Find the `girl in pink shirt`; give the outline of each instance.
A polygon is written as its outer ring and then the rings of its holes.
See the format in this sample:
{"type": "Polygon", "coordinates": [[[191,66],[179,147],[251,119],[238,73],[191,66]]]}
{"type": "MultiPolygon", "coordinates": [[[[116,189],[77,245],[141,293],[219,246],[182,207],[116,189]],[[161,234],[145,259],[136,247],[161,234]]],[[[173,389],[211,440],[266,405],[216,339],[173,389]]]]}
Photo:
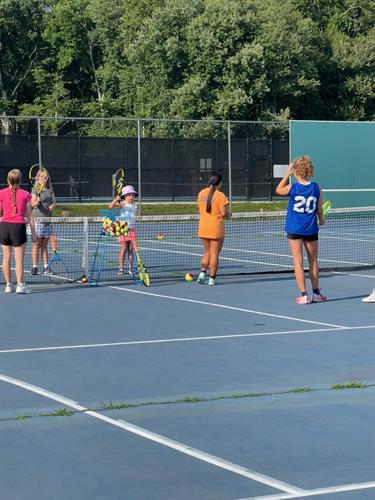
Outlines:
{"type": "Polygon", "coordinates": [[[8,293],[14,292],[11,279],[11,266],[12,248],[14,248],[17,285],[16,293],[30,293],[30,290],[26,288],[24,281],[24,266],[25,244],[27,240],[26,233],[26,226],[25,217],[27,218],[31,228],[32,240],[36,238],[31,206],[31,194],[20,188],[21,180],[21,171],[14,169],[8,173],[7,179],[9,187],[4,189],[0,190],[0,212],[1,216],[0,227],[0,242],[3,256],[2,267],[6,285],[5,292],[8,293]]]}

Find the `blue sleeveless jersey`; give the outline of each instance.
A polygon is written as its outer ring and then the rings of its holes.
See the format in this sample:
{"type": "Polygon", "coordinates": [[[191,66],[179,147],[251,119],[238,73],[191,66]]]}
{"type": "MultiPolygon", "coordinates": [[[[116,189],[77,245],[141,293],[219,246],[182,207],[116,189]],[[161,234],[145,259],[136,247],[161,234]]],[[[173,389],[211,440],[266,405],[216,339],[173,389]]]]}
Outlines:
{"type": "Polygon", "coordinates": [[[318,183],[312,182],[306,185],[296,182],[298,183],[293,184],[289,192],[289,198],[285,228],[286,232],[299,235],[307,236],[317,234],[319,229],[317,219],[317,206],[320,193],[320,189],[318,183]]]}

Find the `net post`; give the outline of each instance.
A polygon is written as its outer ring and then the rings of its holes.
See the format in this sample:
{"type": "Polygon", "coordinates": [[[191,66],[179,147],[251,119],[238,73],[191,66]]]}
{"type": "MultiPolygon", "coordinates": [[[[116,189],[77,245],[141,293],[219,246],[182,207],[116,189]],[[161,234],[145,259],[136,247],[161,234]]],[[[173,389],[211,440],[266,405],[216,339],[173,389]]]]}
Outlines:
{"type": "Polygon", "coordinates": [[[228,175],[229,191],[228,196],[229,194],[229,209],[231,213],[232,211],[232,180],[231,149],[231,124],[229,120],[227,125],[228,141],[228,175]]]}
{"type": "Polygon", "coordinates": [[[139,215],[141,215],[142,211],[141,206],[142,202],[141,185],[141,132],[140,121],[138,118],[137,123],[137,143],[138,165],[138,197],[139,201],[138,203],[139,215]]]}

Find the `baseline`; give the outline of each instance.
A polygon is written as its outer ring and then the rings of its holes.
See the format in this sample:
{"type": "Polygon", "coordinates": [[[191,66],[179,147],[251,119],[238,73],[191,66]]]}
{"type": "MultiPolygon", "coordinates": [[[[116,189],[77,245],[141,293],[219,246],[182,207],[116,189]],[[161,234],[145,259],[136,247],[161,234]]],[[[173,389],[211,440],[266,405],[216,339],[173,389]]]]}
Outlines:
{"type": "Polygon", "coordinates": [[[143,340],[135,341],[112,342],[91,344],[82,344],[59,346],[39,347],[29,348],[7,349],[0,350],[0,354],[16,353],[42,351],[66,350],[73,349],[83,349],[105,347],[112,347],[129,345],[152,344],[201,341],[217,340],[235,338],[241,338],[265,336],[274,336],[294,334],[337,332],[335,331],[342,332],[354,330],[369,329],[375,329],[375,325],[366,325],[366,326],[331,328],[300,330],[294,330],[241,334],[233,334],[210,336],[191,337],[164,339],[143,340]]]}

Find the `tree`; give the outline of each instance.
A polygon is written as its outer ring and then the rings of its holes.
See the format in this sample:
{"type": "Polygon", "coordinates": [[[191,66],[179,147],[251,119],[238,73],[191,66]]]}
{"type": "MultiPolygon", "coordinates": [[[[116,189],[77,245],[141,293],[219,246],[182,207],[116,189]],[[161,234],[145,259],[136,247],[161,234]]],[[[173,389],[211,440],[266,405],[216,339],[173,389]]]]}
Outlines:
{"type": "MultiPolygon", "coordinates": [[[[36,96],[33,77],[33,70],[44,55],[45,46],[42,36],[45,12],[48,8],[48,3],[43,1],[25,0],[1,0],[0,23],[0,114],[17,114],[19,103],[24,102],[32,102],[36,96]]],[[[3,125],[8,133],[10,132],[10,122],[3,119],[3,125]]]]}
{"type": "Polygon", "coordinates": [[[258,4],[261,21],[261,31],[257,40],[262,45],[265,56],[265,72],[267,76],[267,83],[270,91],[261,104],[261,113],[270,116],[277,117],[286,114],[286,110],[292,118],[315,118],[319,114],[321,102],[319,96],[321,84],[319,70],[323,60],[325,44],[324,37],[311,19],[305,17],[294,8],[293,0],[286,0],[282,2],[276,2],[272,0],[259,0],[258,4]]]}

